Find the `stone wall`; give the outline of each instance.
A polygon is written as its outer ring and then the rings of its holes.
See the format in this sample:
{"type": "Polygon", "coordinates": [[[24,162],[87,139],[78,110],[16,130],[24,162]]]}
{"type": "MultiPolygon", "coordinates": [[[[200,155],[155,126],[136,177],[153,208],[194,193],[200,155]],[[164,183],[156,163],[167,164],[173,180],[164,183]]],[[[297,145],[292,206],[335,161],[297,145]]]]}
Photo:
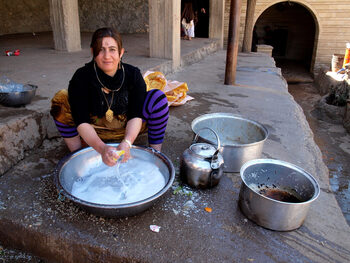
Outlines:
{"type": "Polygon", "coordinates": [[[0,3],[0,35],[8,34],[51,31],[50,19],[49,14],[49,2],[46,0],[2,0],[0,3]]]}
{"type": "Polygon", "coordinates": [[[79,7],[80,27],[82,32],[92,32],[100,27],[109,26],[116,27],[120,33],[133,33],[148,32],[149,17],[148,12],[148,1],[142,0],[106,0],[102,1],[88,0],[79,0],[79,7]]]}
{"type": "MultiPolygon", "coordinates": [[[[148,10],[148,1],[144,0],[106,0],[102,1],[88,0],[78,0],[79,12],[80,28],[82,32],[92,32],[100,27],[109,26],[114,26],[122,33],[131,33],[148,32],[149,17],[148,10]]],[[[51,31],[49,4],[47,0],[6,0],[0,2],[0,35],[22,33],[26,33],[51,31]]]]}

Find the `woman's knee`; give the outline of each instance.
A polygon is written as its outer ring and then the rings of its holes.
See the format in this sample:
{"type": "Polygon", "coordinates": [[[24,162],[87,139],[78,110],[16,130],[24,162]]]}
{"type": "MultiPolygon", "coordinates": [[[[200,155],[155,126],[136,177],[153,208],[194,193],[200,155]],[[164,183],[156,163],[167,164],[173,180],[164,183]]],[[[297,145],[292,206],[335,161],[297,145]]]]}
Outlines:
{"type": "Polygon", "coordinates": [[[169,110],[168,107],[168,101],[166,96],[164,92],[160,90],[156,89],[155,89],[148,91],[143,109],[144,116],[149,118],[152,115],[157,115],[154,117],[161,117],[164,115],[168,115],[169,110]]]}

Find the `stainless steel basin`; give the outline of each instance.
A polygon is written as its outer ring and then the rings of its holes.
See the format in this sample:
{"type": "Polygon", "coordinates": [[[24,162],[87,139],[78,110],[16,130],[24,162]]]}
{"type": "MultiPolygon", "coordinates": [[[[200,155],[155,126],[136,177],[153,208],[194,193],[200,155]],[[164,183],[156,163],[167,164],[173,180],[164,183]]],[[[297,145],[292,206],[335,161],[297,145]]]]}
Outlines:
{"type": "MultiPolygon", "coordinates": [[[[222,145],[221,150],[224,160],[224,172],[239,172],[242,165],[250,160],[261,158],[261,155],[264,143],[268,136],[268,130],[262,125],[255,121],[231,114],[232,113],[213,113],[200,116],[192,121],[191,128],[196,135],[203,128],[208,127],[214,130],[218,135],[222,145]]],[[[200,141],[204,141],[215,145],[217,140],[211,132],[207,130],[203,130],[199,135],[200,141]]]]}
{"type": "MultiPolygon", "coordinates": [[[[175,171],[172,162],[163,154],[150,148],[134,146],[131,149],[131,154],[133,158],[133,163],[142,161],[153,167],[161,174],[164,185],[159,191],[141,200],[137,200],[129,203],[121,202],[122,203],[101,202],[96,203],[95,201],[75,196],[72,191],[75,184],[80,181],[94,176],[94,171],[106,169],[104,172],[108,173],[111,168],[106,166],[102,163],[100,155],[93,148],[89,147],[70,154],[63,158],[58,165],[54,175],[56,185],[60,195],[68,198],[81,207],[89,212],[99,215],[109,217],[118,217],[135,215],[151,207],[171,186],[175,177],[175,171]]],[[[127,165],[132,163],[128,161],[125,168],[134,168],[127,165]]],[[[116,147],[119,144],[109,144],[116,147]]],[[[111,178],[115,180],[118,178],[111,178]]],[[[109,181],[112,183],[115,181],[109,181]]]]}
{"type": "Polygon", "coordinates": [[[257,159],[248,162],[242,166],[240,173],[242,181],[239,198],[239,206],[241,210],[249,219],[262,226],[269,229],[281,231],[288,231],[298,228],[303,224],[310,206],[312,202],[316,200],[319,195],[320,191],[318,183],[310,174],[299,167],[290,163],[278,160],[266,159],[257,159]]]}

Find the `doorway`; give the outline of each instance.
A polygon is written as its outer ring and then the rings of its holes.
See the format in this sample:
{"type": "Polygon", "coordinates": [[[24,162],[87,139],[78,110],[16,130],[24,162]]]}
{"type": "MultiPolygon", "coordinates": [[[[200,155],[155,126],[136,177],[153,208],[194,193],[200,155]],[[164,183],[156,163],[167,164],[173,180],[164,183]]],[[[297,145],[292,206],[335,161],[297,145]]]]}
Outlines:
{"type": "Polygon", "coordinates": [[[312,59],[315,40],[316,25],[313,17],[309,10],[302,5],[294,2],[287,1],[276,4],[266,9],[257,20],[255,25],[258,38],[258,44],[267,44],[273,46],[272,55],[276,62],[277,66],[282,68],[288,66],[299,67],[308,72],[311,72],[312,68],[312,59]]]}
{"type": "Polygon", "coordinates": [[[202,38],[208,38],[209,36],[209,0],[181,0],[181,15],[183,11],[185,3],[192,3],[192,7],[195,14],[195,37],[202,38]]]}

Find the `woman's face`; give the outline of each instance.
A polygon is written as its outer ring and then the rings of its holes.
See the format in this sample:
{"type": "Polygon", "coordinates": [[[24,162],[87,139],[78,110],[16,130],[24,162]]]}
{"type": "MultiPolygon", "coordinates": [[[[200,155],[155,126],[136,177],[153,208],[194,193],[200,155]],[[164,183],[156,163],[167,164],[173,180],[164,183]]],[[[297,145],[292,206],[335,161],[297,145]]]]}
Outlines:
{"type": "Polygon", "coordinates": [[[122,48],[119,55],[118,45],[114,38],[110,37],[104,37],[102,40],[102,44],[100,52],[99,52],[98,56],[95,57],[95,61],[99,68],[105,72],[107,74],[111,76],[114,76],[118,68],[118,67],[120,60],[124,53],[124,49],[122,48]]]}

